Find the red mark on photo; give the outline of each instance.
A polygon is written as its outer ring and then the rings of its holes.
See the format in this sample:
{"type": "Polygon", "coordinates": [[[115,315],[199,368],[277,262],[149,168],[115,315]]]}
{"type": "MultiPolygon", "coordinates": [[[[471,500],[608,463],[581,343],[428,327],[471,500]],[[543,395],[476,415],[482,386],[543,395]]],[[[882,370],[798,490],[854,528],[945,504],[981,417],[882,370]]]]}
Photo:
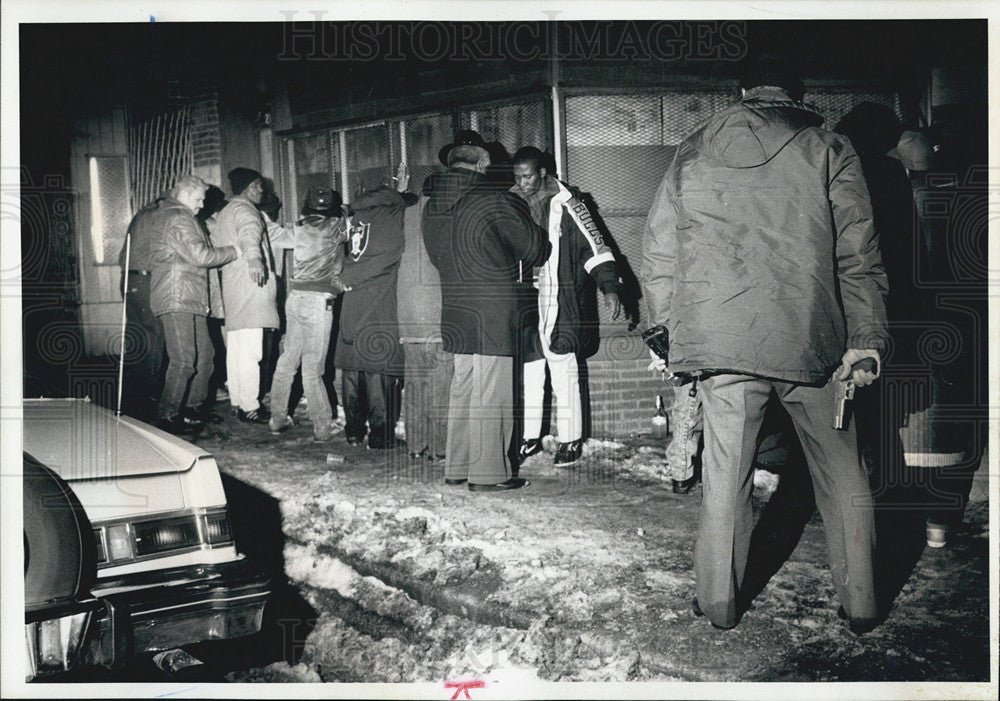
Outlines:
{"type": "Polygon", "coordinates": [[[444,682],[445,689],[456,689],[451,698],[453,701],[459,698],[459,694],[464,692],[466,699],[471,699],[468,689],[476,689],[485,688],[485,681],[481,680],[469,680],[465,681],[454,681],[444,682]]]}

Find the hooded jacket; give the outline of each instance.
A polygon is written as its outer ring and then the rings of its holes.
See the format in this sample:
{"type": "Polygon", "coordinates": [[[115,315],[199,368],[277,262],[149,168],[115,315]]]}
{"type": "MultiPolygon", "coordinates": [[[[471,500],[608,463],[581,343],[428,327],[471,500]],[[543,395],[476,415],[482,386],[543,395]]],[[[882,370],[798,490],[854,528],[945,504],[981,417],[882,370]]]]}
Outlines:
{"type": "Polygon", "coordinates": [[[749,91],[741,101],[713,116],[706,125],[680,144],[654,199],[643,240],[642,277],[650,323],[667,325],[670,341],[669,369],[674,372],[723,371],[814,384],[828,379],[847,348],[885,350],[887,339],[885,305],[887,286],[873,225],[870,200],[858,157],[845,137],[821,128],[822,118],[780,89],[765,87],[749,91]]]}
{"type": "Polygon", "coordinates": [[[214,249],[189,208],[174,198],[168,197],[162,201],[151,229],[160,233],[153,237],[150,260],[152,265],[150,285],[150,304],[152,312],[157,316],[169,313],[189,313],[205,317],[209,312],[209,294],[207,268],[217,267],[235,259],[235,249],[227,246],[214,249]]]}
{"type": "Polygon", "coordinates": [[[540,266],[552,250],[542,231],[535,225],[523,200],[490,184],[481,173],[463,168],[452,168],[434,179],[426,192],[428,199],[423,212],[423,237],[429,258],[440,274],[442,298],[441,327],[444,349],[452,353],[504,356],[514,356],[518,348],[522,316],[527,311],[516,286],[520,260],[526,266],[540,266]]]}

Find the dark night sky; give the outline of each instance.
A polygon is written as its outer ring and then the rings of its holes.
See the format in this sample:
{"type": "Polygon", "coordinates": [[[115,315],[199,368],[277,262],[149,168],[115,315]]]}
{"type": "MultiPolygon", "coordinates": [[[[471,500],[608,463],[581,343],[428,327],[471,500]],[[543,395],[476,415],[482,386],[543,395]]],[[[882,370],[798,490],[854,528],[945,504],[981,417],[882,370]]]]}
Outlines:
{"type": "MultiPolygon", "coordinates": [[[[387,63],[378,58],[351,61],[337,56],[317,61],[279,60],[289,28],[278,23],[158,23],[154,24],[69,24],[21,25],[21,64],[22,161],[34,173],[68,172],[69,121],[75,111],[93,102],[106,102],[107,76],[113,76],[123,85],[132,107],[154,113],[165,107],[164,81],[169,78],[217,77],[253,101],[259,78],[284,74],[296,89],[319,87],[328,93],[402,72],[413,78],[421,69],[463,69],[460,64],[446,57],[428,61],[410,60],[387,63]]],[[[745,23],[749,55],[778,54],[801,66],[804,75],[843,75],[897,79],[919,74],[929,65],[986,65],[986,22],[982,20],[886,21],[757,21],[745,23]]],[[[624,25],[611,24],[605,37],[616,42],[624,25]]],[[[732,64],[710,66],[711,73],[726,75],[732,64]]],[[[336,36],[336,26],[326,23],[327,39],[336,36]]],[[[692,68],[705,73],[704,64],[692,68]]],[[[379,27],[371,27],[371,33],[378,35],[379,27]]]]}

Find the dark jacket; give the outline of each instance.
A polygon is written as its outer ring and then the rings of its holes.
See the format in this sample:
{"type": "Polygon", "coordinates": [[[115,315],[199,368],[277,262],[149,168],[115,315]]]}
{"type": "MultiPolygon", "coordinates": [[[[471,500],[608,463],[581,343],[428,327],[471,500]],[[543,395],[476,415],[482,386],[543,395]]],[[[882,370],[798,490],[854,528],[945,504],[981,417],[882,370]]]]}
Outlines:
{"type": "Polygon", "coordinates": [[[335,356],[335,366],[343,369],[395,375],[403,375],[403,357],[399,342],[396,297],[398,268],[404,247],[403,220],[405,208],[416,202],[418,198],[411,193],[401,194],[386,187],[362,194],[354,203],[347,243],[347,253],[341,275],[342,283],[350,289],[343,295],[335,356]]]}
{"type": "Polygon", "coordinates": [[[736,104],[720,112],[679,146],[650,211],[643,243],[642,276],[651,324],[664,323],[670,332],[670,370],[680,372],[714,369],[804,383],[824,382],[839,363],[846,348],[885,350],[887,339],[885,301],[887,283],[872,222],[871,206],[859,160],[846,137],[820,128],[821,117],[777,88],[757,88],[736,104]]]}
{"type": "Polygon", "coordinates": [[[520,260],[527,267],[541,265],[548,256],[551,248],[542,231],[535,225],[523,200],[488,184],[484,176],[475,171],[453,167],[434,180],[423,215],[423,238],[430,260],[440,273],[442,294],[441,328],[444,349],[452,353],[511,356],[517,352],[521,317],[524,312],[523,295],[518,294],[516,284],[520,260]]]}
{"type": "Polygon", "coordinates": [[[206,269],[220,266],[236,258],[236,249],[230,246],[213,247],[189,208],[173,198],[165,198],[157,212],[156,228],[160,233],[152,245],[151,308],[155,315],[180,312],[206,316],[209,311],[208,279],[206,269]]]}
{"type": "MultiPolygon", "coordinates": [[[[528,203],[537,224],[546,231],[552,252],[538,272],[539,333],[548,341],[549,348],[556,354],[576,353],[587,356],[596,352],[599,340],[598,317],[594,284],[604,292],[618,291],[620,286],[615,260],[587,206],[575,193],[554,178],[546,176],[542,186],[528,203]]],[[[524,361],[530,361],[542,357],[541,347],[528,347],[524,361]]],[[[523,197],[516,186],[509,191],[513,194],[523,197]]]]}

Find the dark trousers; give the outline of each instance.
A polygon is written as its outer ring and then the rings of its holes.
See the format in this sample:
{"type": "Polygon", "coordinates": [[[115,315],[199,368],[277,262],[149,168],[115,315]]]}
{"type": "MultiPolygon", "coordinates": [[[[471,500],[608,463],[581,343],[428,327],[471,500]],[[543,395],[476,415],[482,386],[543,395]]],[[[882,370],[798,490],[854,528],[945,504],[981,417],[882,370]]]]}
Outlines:
{"type": "Polygon", "coordinates": [[[348,438],[362,439],[366,433],[366,424],[370,432],[369,443],[372,447],[381,447],[390,443],[394,437],[395,425],[400,413],[399,392],[399,379],[393,376],[356,370],[341,370],[342,400],[345,413],[345,433],[348,438]]]}
{"type": "Polygon", "coordinates": [[[164,389],[159,402],[158,417],[164,419],[173,417],[185,406],[198,407],[206,400],[209,382],[214,366],[214,351],[209,335],[205,316],[188,313],[169,313],[161,315],[164,329],[168,360],[164,389]]]}
{"type": "Polygon", "coordinates": [[[153,314],[150,307],[150,277],[130,270],[125,304],[128,332],[126,337],[125,356],[126,377],[123,393],[138,405],[155,405],[163,388],[165,363],[165,342],[163,325],[159,317],[153,314]]]}

